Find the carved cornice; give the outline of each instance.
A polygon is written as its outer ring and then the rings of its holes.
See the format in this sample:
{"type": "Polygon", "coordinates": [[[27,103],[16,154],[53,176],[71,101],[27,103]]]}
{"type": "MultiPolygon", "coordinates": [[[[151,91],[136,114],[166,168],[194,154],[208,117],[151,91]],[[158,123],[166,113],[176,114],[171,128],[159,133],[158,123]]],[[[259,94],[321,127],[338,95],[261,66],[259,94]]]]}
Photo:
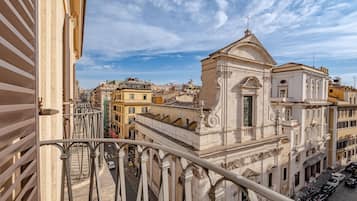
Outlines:
{"type": "Polygon", "coordinates": [[[234,160],[227,163],[221,163],[221,167],[226,169],[228,170],[232,170],[238,168],[243,167],[250,164],[254,163],[258,161],[261,161],[266,159],[280,154],[282,150],[282,148],[275,148],[264,152],[262,152],[251,155],[237,159],[234,160]]]}

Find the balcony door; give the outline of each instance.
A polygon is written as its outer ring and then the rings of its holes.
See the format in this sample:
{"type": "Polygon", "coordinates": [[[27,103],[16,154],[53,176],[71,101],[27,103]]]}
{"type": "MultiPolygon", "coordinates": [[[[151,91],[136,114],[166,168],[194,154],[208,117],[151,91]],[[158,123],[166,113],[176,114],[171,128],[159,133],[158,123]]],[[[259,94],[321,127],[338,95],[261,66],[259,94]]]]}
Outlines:
{"type": "Polygon", "coordinates": [[[38,191],[38,139],[37,124],[38,120],[37,93],[37,72],[38,68],[36,59],[37,47],[36,43],[37,37],[36,29],[37,19],[36,15],[37,11],[37,0],[1,0],[0,3],[0,196],[1,200],[39,200],[38,191]]]}

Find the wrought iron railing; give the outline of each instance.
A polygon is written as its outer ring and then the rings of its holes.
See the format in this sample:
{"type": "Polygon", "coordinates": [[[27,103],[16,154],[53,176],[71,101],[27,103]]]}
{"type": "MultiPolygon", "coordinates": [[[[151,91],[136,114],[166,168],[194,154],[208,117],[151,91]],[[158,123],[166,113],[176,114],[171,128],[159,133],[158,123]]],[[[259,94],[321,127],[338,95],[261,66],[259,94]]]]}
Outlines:
{"type": "MultiPolygon", "coordinates": [[[[102,112],[98,110],[92,108],[89,103],[77,103],[73,108],[73,113],[63,115],[64,125],[65,139],[82,139],[103,138],[103,123],[102,112]]],[[[90,151],[88,147],[82,144],[76,144],[71,147],[71,154],[69,158],[68,162],[71,168],[71,180],[73,184],[79,183],[86,180],[90,177],[91,168],[90,163],[90,151]]],[[[98,152],[99,166],[101,167],[103,163],[104,149],[102,145],[97,151],[98,152]]]]}
{"type": "Polygon", "coordinates": [[[117,139],[69,139],[65,140],[55,140],[41,141],[39,146],[56,146],[60,151],[63,168],[62,177],[62,200],[64,200],[65,194],[69,201],[76,200],[72,192],[71,175],[71,168],[69,160],[71,153],[71,147],[80,144],[87,146],[90,151],[90,163],[91,169],[89,181],[89,191],[88,200],[102,200],[100,185],[100,179],[98,179],[98,160],[97,156],[99,147],[103,144],[112,144],[115,148],[115,170],[116,174],[115,183],[115,200],[127,201],[126,200],[148,201],[150,185],[148,179],[155,179],[159,181],[158,200],[174,200],[171,195],[176,195],[176,190],[181,188],[182,194],[181,198],[175,200],[182,200],[189,201],[201,199],[206,200],[258,200],[257,195],[273,201],[290,201],[292,200],[272,190],[246,178],[224,169],[213,164],[206,160],[197,157],[189,153],[165,146],[144,141],[117,139]],[[139,183],[135,197],[128,197],[126,190],[126,184],[125,180],[127,172],[127,160],[126,156],[128,145],[136,149],[135,159],[138,170],[138,177],[139,183]],[[148,169],[149,157],[154,152],[157,156],[159,178],[149,178],[148,169]],[[235,198],[227,198],[224,192],[227,188],[232,189],[232,184],[237,189],[241,195],[235,198]],[[192,182],[194,178],[205,179],[209,185],[205,190],[196,182],[192,182]],[[176,163],[179,160],[180,171],[172,169],[172,163],[176,163]],[[205,195],[199,195],[199,191],[204,191],[205,195]],[[175,174],[179,175],[177,180],[175,174]],[[171,188],[175,186],[176,184],[178,188],[171,188]],[[170,176],[171,182],[168,181],[170,176]]]}

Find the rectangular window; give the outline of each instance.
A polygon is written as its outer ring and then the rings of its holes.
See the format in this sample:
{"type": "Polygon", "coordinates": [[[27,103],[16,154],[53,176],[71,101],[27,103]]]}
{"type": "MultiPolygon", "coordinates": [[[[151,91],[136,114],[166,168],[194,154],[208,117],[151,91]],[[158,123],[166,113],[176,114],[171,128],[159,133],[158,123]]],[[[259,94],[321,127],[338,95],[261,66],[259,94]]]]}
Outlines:
{"type": "Polygon", "coordinates": [[[143,100],[147,100],[147,95],[145,93],[143,96],[143,100]]]}
{"type": "Polygon", "coordinates": [[[327,165],[327,158],[325,157],[323,161],[323,169],[326,169],[327,165]]]}
{"type": "Polygon", "coordinates": [[[291,120],[292,118],[291,119],[292,115],[292,109],[290,108],[286,108],[285,117],[286,115],[285,119],[286,117],[286,120],[291,120]]]}
{"type": "Polygon", "coordinates": [[[344,121],[342,122],[338,122],[337,127],[338,128],[348,128],[349,126],[349,122],[348,121],[344,121]]]}
{"type": "Polygon", "coordinates": [[[310,178],[310,177],[308,173],[308,172],[310,169],[310,167],[306,167],[305,170],[305,181],[308,182],[310,178]]]}
{"type": "Polygon", "coordinates": [[[119,120],[119,116],[117,115],[115,115],[115,120],[118,121],[119,120]]]}
{"type": "Polygon", "coordinates": [[[131,117],[128,119],[128,123],[131,124],[135,121],[135,118],[133,117],[131,117]]]}
{"type": "Polygon", "coordinates": [[[283,181],[286,181],[287,179],[287,168],[284,168],[283,171],[283,181]]]}
{"type": "Polygon", "coordinates": [[[299,137],[299,133],[295,132],[295,145],[299,145],[300,143],[299,137]]]}
{"type": "Polygon", "coordinates": [[[300,182],[299,180],[300,178],[300,172],[298,172],[294,175],[295,179],[294,177],[295,181],[295,186],[298,186],[300,182]]]}
{"type": "Polygon", "coordinates": [[[350,109],[349,112],[349,117],[352,117],[353,115],[353,110],[350,109]]]}
{"type": "Polygon", "coordinates": [[[287,96],[287,90],[285,89],[280,89],[279,92],[279,97],[282,98],[286,98],[287,96]]]}
{"type": "Polygon", "coordinates": [[[129,114],[134,114],[135,112],[135,107],[129,107],[129,114]]]}
{"type": "Polygon", "coordinates": [[[113,110],[116,111],[117,107],[115,106],[113,106],[113,110]]]}
{"type": "Polygon", "coordinates": [[[244,119],[243,117],[244,122],[244,126],[247,127],[252,127],[253,119],[253,97],[251,96],[244,96],[244,115],[243,113],[244,119]]]}
{"type": "Polygon", "coordinates": [[[141,109],[142,113],[147,113],[148,112],[148,108],[146,107],[142,107],[141,109]]]}
{"type": "Polygon", "coordinates": [[[273,180],[272,182],[273,177],[273,174],[271,173],[269,173],[268,178],[268,186],[271,187],[273,186],[273,180]]]}
{"type": "Polygon", "coordinates": [[[135,99],[135,94],[129,94],[129,98],[132,100],[135,99]]]}
{"type": "Polygon", "coordinates": [[[356,127],[356,125],[357,121],[355,120],[351,121],[350,122],[350,127],[356,127]]]}

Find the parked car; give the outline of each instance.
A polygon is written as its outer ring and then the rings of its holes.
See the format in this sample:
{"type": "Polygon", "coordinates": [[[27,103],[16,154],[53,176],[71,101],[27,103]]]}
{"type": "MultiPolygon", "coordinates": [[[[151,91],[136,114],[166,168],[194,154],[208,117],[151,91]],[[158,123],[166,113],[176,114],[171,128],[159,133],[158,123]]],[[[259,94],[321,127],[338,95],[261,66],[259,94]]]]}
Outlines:
{"type": "Polygon", "coordinates": [[[353,170],[357,169],[352,165],[348,165],[345,169],[345,171],[351,173],[355,171],[353,170]]]}
{"type": "Polygon", "coordinates": [[[321,193],[317,194],[317,195],[313,197],[312,201],[327,201],[329,195],[324,193],[321,193]]]}
{"type": "Polygon", "coordinates": [[[357,185],[357,179],[353,178],[349,178],[345,181],[345,185],[351,188],[355,188],[357,185]]]}
{"type": "Polygon", "coordinates": [[[327,182],[327,184],[332,186],[336,188],[339,184],[339,181],[335,178],[331,177],[333,178],[330,178],[327,182]]]}
{"type": "Polygon", "coordinates": [[[328,194],[329,196],[333,194],[336,190],[336,187],[335,187],[331,185],[325,184],[321,187],[320,192],[323,193],[328,194]]]}
{"type": "Polygon", "coordinates": [[[352,173],[357,170],[357,163],[355,162],[354,162],[350,163],[350,164],[346,166],[345,171],[348,172],[352,173]]]}
{"type": "Polygon", "coordinates": [[[111,170],[116,168],[114,161],[108,161],[107,165],[108,163],[108,168],[111,170]]]}
{"type": "Polygon", "coordinates": [[[340,173],[332,173],[331,176],[332,174],[332,178],[334,178],[338,180],[340,182],[342,182],[345,178],[346,176],[344,174],[340,173]]]}

